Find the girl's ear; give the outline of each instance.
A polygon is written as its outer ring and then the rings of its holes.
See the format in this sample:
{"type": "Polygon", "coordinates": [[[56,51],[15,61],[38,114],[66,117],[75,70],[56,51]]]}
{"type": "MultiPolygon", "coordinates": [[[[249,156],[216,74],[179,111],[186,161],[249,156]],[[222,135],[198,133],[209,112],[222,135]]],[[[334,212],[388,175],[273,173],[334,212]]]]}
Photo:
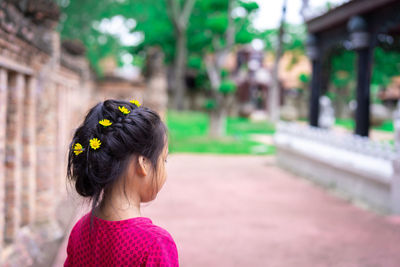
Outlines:
{"type": "Polygon", "coordinates": [[[139,175],[142,176],[146,176],[147,174],[147,160],[144,156],[140,155],[138,157],[138,162],[136,170],[139,175]]]}

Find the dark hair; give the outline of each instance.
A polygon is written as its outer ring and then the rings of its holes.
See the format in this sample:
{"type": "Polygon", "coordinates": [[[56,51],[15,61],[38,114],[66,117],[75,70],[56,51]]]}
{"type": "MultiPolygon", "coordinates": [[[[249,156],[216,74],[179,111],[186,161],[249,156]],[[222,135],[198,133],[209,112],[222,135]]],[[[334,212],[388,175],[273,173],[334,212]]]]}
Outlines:
{"type": "Polygon", "coordinates": [[[156,173],[158,163],[158,159],[166,143],[167,137],[167,129],[157,113],[149,108],[142,106],[138,107],[134,104],[127,101],[115,100],[107,100],[99,103],[90,109],[83,122],[75,131],[69,150],[68,161],[67,178],[75,184],[76,191],[83,197],[88,197],[92,202],[92,212],[100,200],[101,194],[112,187],[113,183],[119,179],[123,174],[132,155],[141,155],[149,159],[151,163],[153,172],[156,173]],[[93,138],[98,138],[101,143],[100,147],[94,151],[90,146],[88,141],[93,138]],[[74,152],[74,145],[78,143],[83,146],[83,152],[76,155],[74,152]],[[107,119],[111,121],[112,125],[106,127],[98,123],[103,119],[107,119]],[[118,107],[124,107],[131,111],[129,114],[125,114],[120,111],[118,107]]]}

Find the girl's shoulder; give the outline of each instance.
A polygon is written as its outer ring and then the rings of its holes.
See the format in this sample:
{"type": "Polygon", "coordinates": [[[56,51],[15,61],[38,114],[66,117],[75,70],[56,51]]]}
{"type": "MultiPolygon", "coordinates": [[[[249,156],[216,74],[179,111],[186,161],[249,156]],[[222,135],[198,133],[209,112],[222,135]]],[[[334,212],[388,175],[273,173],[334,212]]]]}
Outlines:
{"type": "Polygon", "coordinates": [[[150,218],[146,217],[136,217],[124,220],[116,221],[109,221],[101,219],[91,214],[91,211],[82,216],[75,224],[71,232],[71,236],[79,235],[79,233],[85,233],[90,230],[92,225],[95,229],[100,229],[105,230],[111,232],[118,232],[124,235],[129,234],[133,232],[137,234],[146,236],[146,237],[155,241],[160,242],[175,243],[173,237],[167,230],[160,226],[154,224],[150,218]]]}
{"type": "MultiPolygon", "coordinates": [[[[144,217],[137,217],[125,220],[117,221],[109,221],[103,220],[94,216],[92,216],[90,212],[78,219],[71,232],[67,250],[72,262],[73,252],[81,253],[91,244],[95,242],[98,247],[104,250],[104,258],[110,253],[120,255],[134,250],[136,254],[141,254],[143,261],[158,263],[163,266],[179,266],[178,259],[178,253],[176,245],[170,233],[165,229],[153,223],[150,218],[144,217]],[[116,242],[120,245],[115,246],[116,242]],[[121,247],[124,250],[121,252],[121,247]]],[[[130,258],[130,254],[125,256],[130,258]]],[[[96,260],[91,258],[89,260],[96,260]]]]}
{"type": "Polygon", "coordinates": [[[82,216],[79,220],[75,222],[74,227],[73,225],[72,229],[70,233],[70,236],[74,236],[75,235],[79,232],[81,231],[81,230],[84,226],[84,222],[87,220],[88,214],[86,214],[82,216]]]}

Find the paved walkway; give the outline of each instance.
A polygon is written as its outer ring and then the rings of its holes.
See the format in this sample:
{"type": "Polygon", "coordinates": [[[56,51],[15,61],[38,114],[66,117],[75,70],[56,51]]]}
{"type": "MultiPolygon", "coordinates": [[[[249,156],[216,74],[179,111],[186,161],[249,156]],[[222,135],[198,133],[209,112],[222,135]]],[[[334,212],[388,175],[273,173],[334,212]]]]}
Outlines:
{"type": "MultiPolygon", "coordinates": [[[[172,235],[177,243],[180,262],[182,267],[241,266],[300,267],[318,266],[353,267],[394,267],[400,266],[400,224],[396,222],[396,218],[383,217],[356,207],[328,193],[319,187],[305,180],[280,169],[275,165],[273,157],[257,156],[208,156],[179,154],[171,155],[167,164],[169,176],[165,185],[154,202],[144,205],[142,215],[152,218],[154,223],[166,228],[172,235]]],[[[65,255],[62,247],[57,266],[65,255]]]]}

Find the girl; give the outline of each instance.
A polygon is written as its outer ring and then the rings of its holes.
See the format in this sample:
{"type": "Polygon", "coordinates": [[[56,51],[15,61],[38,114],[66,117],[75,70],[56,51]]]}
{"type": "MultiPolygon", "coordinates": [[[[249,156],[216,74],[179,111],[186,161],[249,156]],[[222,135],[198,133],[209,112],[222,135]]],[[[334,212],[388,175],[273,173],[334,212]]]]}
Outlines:
{"type": "Polygon", "coordinates": [[[67,258],[63,266],[179,266],[177,248],[171,235],[164,229],[153,224],[150,218],[142,217],[140,211],[140,203],[153,201],[166,180],[165,163],[168,152],[167,129],[157,113],[148,108],[141,107],[137,100],[129,101],[107,100],[93,107],[88,113],[83,123],[75,132],[69,151],[67,178],[73,182],[77,191],[81,196],[89,198],[92,202],[92,209],[76,223],[70,234],[67,249],[67,258]]]}

